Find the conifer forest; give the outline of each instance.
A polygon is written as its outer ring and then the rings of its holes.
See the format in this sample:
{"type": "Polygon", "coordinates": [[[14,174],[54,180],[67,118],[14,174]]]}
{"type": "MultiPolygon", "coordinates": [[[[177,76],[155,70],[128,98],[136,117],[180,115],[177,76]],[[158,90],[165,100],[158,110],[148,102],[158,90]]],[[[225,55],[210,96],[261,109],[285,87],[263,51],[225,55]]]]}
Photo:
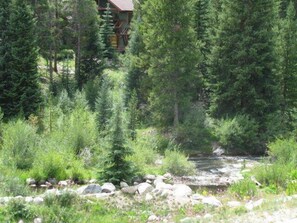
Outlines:
{"type": "Polygon", "coordinates": [[[297,215],[279,213],[277,207],[281,207],[289,213],[296,213],[297,195],[297,0],[291,0],[93,0],[0,0],[0,222],[66,223],[83,222],[95,223],[129,222],[279,222],[283,219],[297,221],[297,215]],[[233,182],[231,171],[222,187],[222,178],[227,173],[219,168],[204,176],[208,178],[219,171],[221,175],[213,180],[216,190],[210,189],[210,185],[194,186],[192,180],[199,179],[201,172],[199,161],[217,159],[226,171],[228,160],[243,160],[239,169],[240,177],[233,182]],[[273,221],[261,217],[245,221],[251,216],[251,212],[259,213],[270,209],[273,221]],[[286,204],[272,203],[284,197],[290,197],[286,204]],[[239,202],[238,206],[231,207],[230,202],[239,202]],[[249,166],[248,160],[253,160],[253,167],[249,166]]]}

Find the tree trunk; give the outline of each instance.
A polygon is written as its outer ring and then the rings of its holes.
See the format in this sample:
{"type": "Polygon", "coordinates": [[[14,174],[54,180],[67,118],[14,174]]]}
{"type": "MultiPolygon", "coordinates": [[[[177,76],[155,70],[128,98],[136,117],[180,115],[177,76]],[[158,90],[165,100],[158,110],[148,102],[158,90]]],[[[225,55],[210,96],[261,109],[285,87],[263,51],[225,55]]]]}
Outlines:
{"type": "Polygon", "coordinates": [[[177,97],[177,92],[175,87],[174,92],[174,123],[173,123],[175,128],[176,127],[179,125],[179,109],[177,97]]]}

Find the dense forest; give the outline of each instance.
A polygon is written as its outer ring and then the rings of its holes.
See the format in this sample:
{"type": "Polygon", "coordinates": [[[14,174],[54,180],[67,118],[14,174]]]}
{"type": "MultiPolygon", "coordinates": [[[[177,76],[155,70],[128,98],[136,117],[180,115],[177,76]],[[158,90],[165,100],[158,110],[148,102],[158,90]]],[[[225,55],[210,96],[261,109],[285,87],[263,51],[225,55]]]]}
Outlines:
{"type": "Polygon", "coordinates": [[[258,170],[258,179],[264,185],[272,185],[273,190],[290,188],[290,193],[297,190],[296,182],[291,185],[287,179],[296,179],[297,134],[297,1],[285,0],[256,0],[252,1],[226,0],[134,0],[134,9],[129,32],[129,42],[125,50],[120,52],[113,46],[112,37],[115,31],[113,12],[108,2],[106,10],[99,12],[96,0],[0,0],[0,185],[0,195],[17,195],[27,193],[24,188],[26,179],[33,178],[39,186],[44,181],[51,179],[61,180],[70,179],[76,183],[84,183],[86,179],[95,178],[101,182],[111,182],[118,186],[122,180],[132,184],[134,177],[150,173],[157,174],[171,173],[175,175],[191,175],[195,169],[194,165],[187,162],[187,154],[211,154],[214,149],[223,148],[228,155],[271,155],[276,162],[271,168],[258,170]],[[162,166],[152,165],[161,159],[162,166]],[[284,177],[275,179],[276,175],[284,177]]]}

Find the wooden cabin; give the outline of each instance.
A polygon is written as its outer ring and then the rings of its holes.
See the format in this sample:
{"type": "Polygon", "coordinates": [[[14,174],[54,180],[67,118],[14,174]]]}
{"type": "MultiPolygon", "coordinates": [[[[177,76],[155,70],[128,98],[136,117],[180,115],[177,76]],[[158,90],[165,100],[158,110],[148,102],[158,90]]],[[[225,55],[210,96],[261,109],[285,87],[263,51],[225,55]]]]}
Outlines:
{"type": "Polygon", "coordinates": [[[124,52],[126,47],[128,43],[129,37],[130,23],[132,18],[134,6],[133,5],[133,1],[131,0],[96,0],[100,14],[103,14],[107,7],[107,3],[109,2],[113,18],[115,35],[111,37],[112,44],[118,51],[123,52],[124,52]]]}

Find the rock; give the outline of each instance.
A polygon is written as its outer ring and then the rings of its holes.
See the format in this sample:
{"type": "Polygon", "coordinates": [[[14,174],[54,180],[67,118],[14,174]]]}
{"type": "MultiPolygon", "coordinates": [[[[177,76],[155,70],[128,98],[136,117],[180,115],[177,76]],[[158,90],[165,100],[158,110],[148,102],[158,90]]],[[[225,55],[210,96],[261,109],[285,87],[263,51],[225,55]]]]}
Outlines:
{"type": "Polygon", "coordinates": [[[34,200],[33,197],[25,197],[25,202],[28,203],[34,202],[32,201],[34,200]]]}
{"type": "Polygon", "coordinates": [[[35,184],[36,186],[36,180],[32,178],[28,178],[27,180],[26,178],[26,184],[30,186],[31,185],[35,184]]]}
{"type": "Polygon", "coordinates": [[[13,197],[0,197],[0,202],[1,204],[5,204],[9,202],[9,201],[13,199],[13,197]]]}
{"type": "Polygon", "coordinates": [[[57,180],[54,178],[49,178],[48,181],[51,185],[56,185],[57,184],[57,180]]]}
{"type": "Polygon", "coordinates": [[[40,218],[35,218],[33,222],[34,223],[42,223],[42,219],[40,218]]]}
{"type": "Polygon", "coordinates": [[[133,184],[134,186],[139,185],[139,182],[134,182],[133,184]]]}
{"type": "Polygon", "coordinates": [[[38,186],[36,184],[32,184],[28,186],[30,186],[30,188],[36,188],[38,186]]]}
{"type": "Polygon", "coordinates": [[[151,187],[153,186],[147,183],[142,183],[138,185],[138,189],[137,189],[139,194],[141,195],[145,195],[146,193],[150,192],[155,188],[151,187]]]}
{"type": "Polygon", "coordinates": [[[159,182],[155,184],[155,188],[161,190],[166,189],[171,190],[175,189],[173,187],[173,185],[164,183],[165,182],[159,182]]]}
{"type": "Polygon", "coordinates": [[[95,194],[95,197],[98,199],[105,199],[115,194],[113,193],[115,192],[111,192],[109,193],[103,193],[95,194]]]}
{"type": "Polygon", "coordinates": [[[150,215],[148,219],[148,222],[158,221],[160,219],[155,215],[150,215]]]}
{"type": "Polygon", "coordinates": [[[170,173],[166,173],[162,176],[167,179],[172,179],[172,174],[170,173]]]}
{"type": "Polygon", "coordinates": [[[241,206],[241,202],[235,201],[229,201],[227,204],[227,206],[233,208],[241,206]]]}
{"type": "Polygon", "coordinates": [[[152,181],[150,180],[146,180],[146,183],[151,184],[152,184],[152,181]]]}
{"type": "Polygon", "coordinates": [[[144,179],[147,180],[153,181],[157,178],[156,177],[155,175],[148,174],[144,176],[144,179]]]}
{"type": "Polygon", "coordinates": [[[44,189],[49,187],[49,186],[45,184],[41,184],[40,187],[40,188],[44,188],[44,189]]]}
{"type": "Polygon", "coordinates": [[[19,223],[25,223],[22,219],[17,222],[19,223]]]}
{"type": "Polygon", "coordinates": [[[95,179],[91,179],[90,181],[89,179],[89,184],[96,184],[97,182],[97,180],[95,179]]]}
{"type": "Polygon", "coordinates": [[[208,204],[209,205],[218,207],[222,206],[222,203],[216,198],[212,196],[210,197],[205,197],[202,199],[202,203],[204,204],[208,204]]]}
{"type": "Polygon", "coordinates": [[[104,183],[102,186],[102,192],[105,193],[110,193],[115,191],[116,189],[116,187],[111,183],[104,183]]]}
{"type": "Polygon", "coordinates": [[[153,198],[153,196],[149,193],[147,193],[145,197],[146,202],[147,201],[151,201],[153,198]]]}
{"type": "Polygon", "coordinates": [[[245,206],[247,210],[252,210],[256,207],[257,207],[261,206],[264,200],[263,198],[261,199],[260,199],[254,202],[252,201],[248,202],[245,206]]]}
{"type": "Polygon", "coordinates": [[[201,200],[205,197],[204,196],[199,194],[195,194],[190,197],[194,200],[201,200]]]}
{"type": "Polygon", "coordinates": [[[184,184],[177,184],[173,185],[173,195],[176,197],[186,197],[191,195],[192,193],[192,189],[188,186],[184,184]]]}
{"type": "Polygon", "coordinates": [[[58,184],[59,187],[67,187],[68,186],[68,182],[66,181],[59,181],[58,184]]]}
{"type": "Polygon", "coordinates": [[[60,192],[56,189],[49,189],[44,192],[44,196],[55,196],[60,192]]]}
{"type": "Polygon", "coordinates": [[[221,147],[220,146],[218,147],[214,150],[213,151],[213,155],[220,156],[224,154],[225,152],[225,150],[221,147]]]}
{"type": "Polygon", "coordinates": [[[120,187],[122,188],[130,186],[125,182],[120,182],[120,187]]]}
{"type": "Polygon", "coordinates": [[[122,192],[128,194],[135,194],[138,188],[138,184],[137,186],[131,186],[125,187],[121,189],[122,192]]]}
{"type": "Polygon", "coordinates": [[[101,193],[102,189],[100,185],[96,184],[88,184],[90,185],[86,185],[81,187],[76,190],[78,194],[90,194],[101,193]]]}
{"type": "Polygon", "coordinates": [[[34,204],[41,205],[44,201],[45,200],[41,197],[35,197],[33,200],[33,202],[34,204]]]}

